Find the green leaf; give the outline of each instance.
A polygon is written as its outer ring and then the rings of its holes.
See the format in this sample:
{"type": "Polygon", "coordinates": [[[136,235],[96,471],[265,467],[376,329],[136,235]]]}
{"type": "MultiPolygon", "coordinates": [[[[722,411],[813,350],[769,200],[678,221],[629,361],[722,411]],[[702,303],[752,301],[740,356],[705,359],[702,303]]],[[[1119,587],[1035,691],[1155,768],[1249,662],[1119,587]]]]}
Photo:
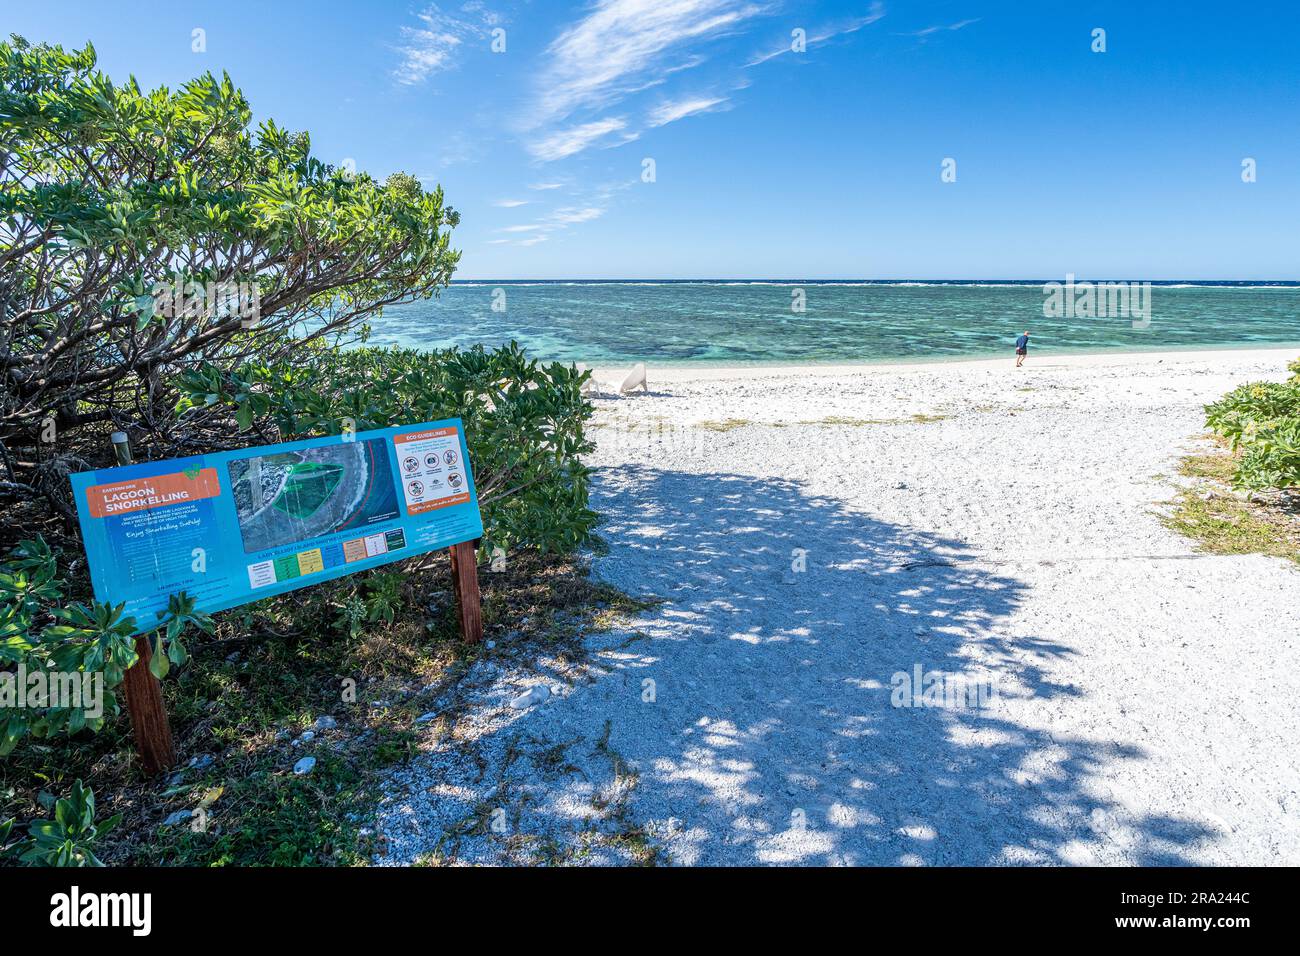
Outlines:
{"type": "Polygon", "coordinates": [[[160,643],[156,642],[150,659],[149,670],[157,679],[162,680],[166,677],[170,669],[171,664],[168,656],[163,650],[160,643]]]}

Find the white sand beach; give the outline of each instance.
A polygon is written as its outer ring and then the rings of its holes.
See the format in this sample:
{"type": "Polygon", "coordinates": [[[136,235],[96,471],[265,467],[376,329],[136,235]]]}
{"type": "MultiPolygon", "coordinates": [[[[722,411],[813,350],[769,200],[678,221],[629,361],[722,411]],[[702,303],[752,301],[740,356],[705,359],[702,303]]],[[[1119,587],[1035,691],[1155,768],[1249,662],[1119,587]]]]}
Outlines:
{"type": "MultiPolygon", "coordinates": [[[[1300,568],[1279,558],[1209,556],[1159,522],[1181,456],[1205,446],[1202,406],[1246,380],[1282,380],[1296,349],[1057,356],[1032,351],[1023,370],[1006,360],[907,365],[649,369],[649,394],[597,400],[594,507],[606,517],[593,571],[629,593],[664,599],[626,627],[591,636],[588,665],[518,656],[502,640],[464,679],[471,705],[455,733],[391,778],[379,823],[392,865],[455,846],[458,862],[624,862],[648,842],[671,864],[1300,864],[1300,568]],[[921,672],[987,691],[984,707],[898,706],[897,675],[921,672]],[[508,701],[537,683],[552,690],[547,701],[518,711],[508,701]],[[487,810],[498,824],[473,833],[463,823],[487,810]]],[[[624,368],[596,372],[617,381],[624,368]]]]}

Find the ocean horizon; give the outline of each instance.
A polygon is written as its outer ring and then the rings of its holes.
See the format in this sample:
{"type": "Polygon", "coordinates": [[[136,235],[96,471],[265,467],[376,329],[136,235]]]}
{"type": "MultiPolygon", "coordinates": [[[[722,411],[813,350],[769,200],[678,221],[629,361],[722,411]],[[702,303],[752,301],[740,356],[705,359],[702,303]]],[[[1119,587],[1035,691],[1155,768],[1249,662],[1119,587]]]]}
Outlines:
{"type": "MultiPolygon", "coordinates": [[[[716,277],[712,278],[580,278],[524,278],[502,279],[481,278],[451,279],[450,286],[517,285],[597,285],[601,284],[622,285],[805,285],[900,285],[1033,286],[1062,280],[1058,278],[969,278],[959,279],[913,278],[876,279],[830,278],[799,279],[795,278],[716,277]]],[[[1270,279],[1199,280],[1176,278],[1154,279],[1143,278],[1095,277],[1076,277],[1077,282],[1107,283],[1112,282],[1141,282],[1171,287],[1229,287],[1300,288],[1300,279],[1270,279]]]]}
{"type": "Polygon", "coordinates": [[[1065,295],[1117,283],[1133,289],[1132,308],[1107,309],[1103,294],[1092,309],[1045,316],[1045,285],[1062,279],[728,279],[457,279],[436,299],[391,307],[373,321],[368,344],[426,349],[501,345],[515,340],[537,359],[605,364],[642,361],[670,365],[928,361],[1003,355],[1023,330],[1031,331],[1031,354],[1262,347],[1300,345],[1300,280],[1076,279],[1065,295]]]}

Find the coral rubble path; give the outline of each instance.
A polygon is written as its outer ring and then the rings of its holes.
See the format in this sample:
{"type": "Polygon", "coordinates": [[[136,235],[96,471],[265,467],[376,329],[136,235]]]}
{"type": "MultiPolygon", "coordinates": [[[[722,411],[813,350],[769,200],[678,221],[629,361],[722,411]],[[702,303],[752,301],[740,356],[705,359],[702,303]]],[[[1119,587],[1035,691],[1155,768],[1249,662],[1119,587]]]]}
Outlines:
{"type": "Polygon", "coordinates": [[[387,849],[377,862],[406,864],[429,854],[460,862],[747,864],[1300,864],[1300,570],[1279,558],[1206,556],[1159,523],[1180,456],[1204,446],[1202,405],[1247,379],[1283,379],[1287,351],[1064,359],[1036,356],[1019,372],[1008,362],[862,368],[651,372],[651,395],[598,401],[595,504],[609,550],[594,559],[594,573],[632,594],[664,599],[628,625],[588,637],[589,662],[508,660],[476,664],[457,733],[393,776],[379,818],[387,849]],[[899,707],[896,674],[942,673],[949,699],[899,707]],[[515,710],[508,702],[539,682],[553,691],[542,704],[515,710]],[[961,707],[952,689],[983,693],[983,707],[961,707]]]}

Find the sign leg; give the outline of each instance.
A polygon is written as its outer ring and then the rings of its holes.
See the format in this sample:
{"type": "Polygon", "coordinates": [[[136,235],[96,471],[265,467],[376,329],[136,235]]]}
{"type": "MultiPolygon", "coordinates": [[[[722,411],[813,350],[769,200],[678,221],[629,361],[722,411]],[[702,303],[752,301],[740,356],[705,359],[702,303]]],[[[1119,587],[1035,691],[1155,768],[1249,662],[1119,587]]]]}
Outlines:
{"type": "Polygon", "coordinates": [[[139,656],[138,661],[123,673],[123,686],[127,707],[130,715],[137,752],[147,773],[153,775],[171,768],[176,762],[174,744],[162,697],[161,685],[148,668],[152,653],[149,638],[143,635],[136,638],[136,650],[139,656]]]}
{"type": "Polygon", "coordinates": [[[482,626],[479,585],[475,547],[473,541],[458,543],[450,548],[452,573],[459,619],[459,628],[462,639],[469,643],[479,643],[482,639],[482,626]]]}

